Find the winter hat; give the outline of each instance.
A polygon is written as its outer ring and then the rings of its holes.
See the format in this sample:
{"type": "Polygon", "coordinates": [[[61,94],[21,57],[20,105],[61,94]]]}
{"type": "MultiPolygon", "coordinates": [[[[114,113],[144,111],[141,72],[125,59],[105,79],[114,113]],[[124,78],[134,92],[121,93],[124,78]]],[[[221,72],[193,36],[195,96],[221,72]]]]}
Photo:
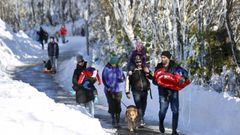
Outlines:
{"type": "Polygon", "coordinates": [[[76,56],[76,61],[79,62],[84,61],[83,56],[79,54],[76,56]]]}
{"type": "Polygon", "coordinates": [[[137,55],[135,59],[135,63],[139,62],[143,62],[142,61],[139,55],[137,55]]]}
{"type": "Polygon", "coordinates": [[[109,62],[109,64],[112,64],[110,65],[114,64],[118,64],[119,60],[120,59],[116,56],[112,56],[109,62]]]}
{"type": "Polygon", "coordinates": [[[142,50],[144,47],[142,42],[137,41],[136,44],[136,50],[142,50]]]}
{"type": "Polygon", "coordinates": [[[161,53],[161,57],[163,55],[167,57],[169,60],[171,57],[171,55],[169,51],[164,51],[161,53]]]}

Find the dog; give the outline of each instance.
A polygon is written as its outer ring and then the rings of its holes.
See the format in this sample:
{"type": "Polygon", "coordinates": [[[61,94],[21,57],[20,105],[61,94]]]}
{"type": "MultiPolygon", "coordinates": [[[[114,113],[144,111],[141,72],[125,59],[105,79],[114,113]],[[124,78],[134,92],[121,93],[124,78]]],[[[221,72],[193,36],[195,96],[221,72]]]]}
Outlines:
{"type": "Polygon", "coordinates": [[[135,107],[137,106],[131,105],[129,107],[128,105],[125,115],[125,121],[127,122],[128,128],[130,131],[130,132],[134,132],[132,131],[136,130],[138,119],[139,121],[139,116],[138,109],[135,107]]]}

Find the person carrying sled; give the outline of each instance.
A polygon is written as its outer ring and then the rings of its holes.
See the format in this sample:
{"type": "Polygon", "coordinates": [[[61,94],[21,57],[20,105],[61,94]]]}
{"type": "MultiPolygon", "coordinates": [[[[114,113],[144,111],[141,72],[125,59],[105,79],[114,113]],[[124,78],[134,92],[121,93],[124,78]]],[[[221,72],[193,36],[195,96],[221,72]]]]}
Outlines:
{"type": "Polygon", "coordinates": [[[47,43],[48,38],[48,34],[41,26],[39,31],[37,31],[37,33],[39,37],[39,42],[41,43],[43,51],[44,49],[44,42],[47,43]]]}
{"type": "MultiPolygon", "coordinates": [[[[164,121],[169,104],[171,104],[172,116],[172,135],[178,135],[177,129],[178,125],[179,113],[179,94],[177,90],[170,89],[163,85],[160,85],[156,82],[159,81],[154,78],[153,83],[158,86],[159,96],[160,109],[159,114],[159,129],[161,133],[164,133],[165,131],[164,125],[164,121]]],[[[161,54],[161,63],[157,63],[159,64],[155,67],[155,69],[154,75],[158,73],[156,72],[160,69],[164,69],[167,73],[175,74],[173,73],[175,72],[177,67],[180,67],[174,62],[176,61],[171,60],[171,55],[169,51],[163,51],[161,54]]],[[[187,77],[187,76],[180,78],[181,81],[178,83],[183,83],[187,77]]]]}
{"type": "Polygon", "coordinates": [[[67,32],[67,30],[65,26],[66,25],[62,25],[60,29],[60,35],[62,39],[62,43],[66,43],[67,42],[66,38],[67,32]]]}
{"type": "Polygon", "coordinates": [[[113,127],[119,127],[120,118],[121,108],[122,91],[120,88],[119,84],[125,80],[125,76],[121,67],[118,66],[118,63],[119,59],[117,56],[113,56],[109,62],[105,67],[103,70],[102,75],[102,80],[105,87],[104,88],[104,89],[108,104],[108,111],[111,115],[112,119],[112,123],[113,127]]]}
{"type": "Polygon", "coordinates": [[[56,73],[57,69],[57,61],[59,54],[59,48],[58,44],[54,41],[54,37],[51,36],[50,38],[50,42],[48,44],[48,56],[52,66],[52,73],[56,73]]]}
{"type": "Polygon", "coordinates": [[[146,60],[147,56],[146,55],[146,51],[145,47],[144,47],[142,42],[138,41],[136,41],[136,46],[135,50],[133,50],[130,56],[128,63],[128,71],[134,70],[133,69],[135,65],[135,60],[136,56],[140,56],[143,66],[146,66],[146,60]]]}
{"type": "Polygon", "coordinates": [[[126,81],[126,94],[129,100],[131,98],[130,89],[131,88],[132,93],[134,101],[135,104],[139,112],[140,120],[140,127],[142,127],[145,125],[144,118],[145,112],[147,105],[148,90],[150,90],[150,83],[148,79],[152,79],[152,74],[150,70],[145,66],[144,66],[140,57],[140,56],[137,55],[135,59],[135,64],[133,69],[128,76],[129,84],[126,81]],[[130,86],[128,85],[130,84],[130,86]]]}
{"type": "Polygon", "coordinates": [[[77,65],[75,70],[74,71],[73,77],[72,79],[73,87],[72,87],[76,93],[76,102],[82,106],[88,108],[89,108],[89,112],[93,118],[94,116],[94,102],[96,102],[98,93],[96,88],[94,85],[95,82],[98,81],[98,85],[102,84],[101,83],[101,80],[97,70],[95,68],[91,67],[85,67],[87,66],[87,62],[83,59],[82,55],[77,55],[76,59],[77,61],[77,65]]]}

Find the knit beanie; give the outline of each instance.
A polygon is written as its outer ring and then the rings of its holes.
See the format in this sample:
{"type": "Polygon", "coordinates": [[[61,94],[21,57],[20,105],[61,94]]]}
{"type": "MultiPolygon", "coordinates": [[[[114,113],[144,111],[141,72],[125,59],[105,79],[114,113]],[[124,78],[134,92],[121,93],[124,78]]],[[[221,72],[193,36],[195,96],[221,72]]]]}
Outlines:
{"type": "Polygon", "coordinates": [[[114,64],[118,64],[119,60],[120,59],[116,56],[112,56],[109,62],[109,64],[112,64],[110,65],[114,64]]]}
{"type": "Polygon", "coordinates": [[[76,56],[76,61],[79,62],[84,61],[83,56],[79,54],[76,56]]]}
{"type": "Polygon", "coordinates": [[[169,60],[171,57],[171,55],[169,51],[164,51],[161,53],[161,57],[162,55],[167,57],[169,60]]]}

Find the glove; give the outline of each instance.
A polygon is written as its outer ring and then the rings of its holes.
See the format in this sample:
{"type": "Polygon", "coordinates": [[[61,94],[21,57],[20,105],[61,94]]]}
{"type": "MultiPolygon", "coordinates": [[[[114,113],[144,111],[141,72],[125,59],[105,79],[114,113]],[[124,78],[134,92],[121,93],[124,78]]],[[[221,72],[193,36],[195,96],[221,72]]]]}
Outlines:
{"type": "Polygon", "coordinates": [[[183,77],[182,76],[179,82],[179,85],[181,85],[185,82],[185,78],[183,77]]]}
{"type": "Polygon", "coordinates": [[[98,104],[99,103],[98,96],[95,96],[94,101],[95,104],[98,104]]]}
{"type": "Polygon", "coordinates": [[[126,94],[126,95],[129,100],[131,98],[131,94],[129,93],[126,94]]]}

